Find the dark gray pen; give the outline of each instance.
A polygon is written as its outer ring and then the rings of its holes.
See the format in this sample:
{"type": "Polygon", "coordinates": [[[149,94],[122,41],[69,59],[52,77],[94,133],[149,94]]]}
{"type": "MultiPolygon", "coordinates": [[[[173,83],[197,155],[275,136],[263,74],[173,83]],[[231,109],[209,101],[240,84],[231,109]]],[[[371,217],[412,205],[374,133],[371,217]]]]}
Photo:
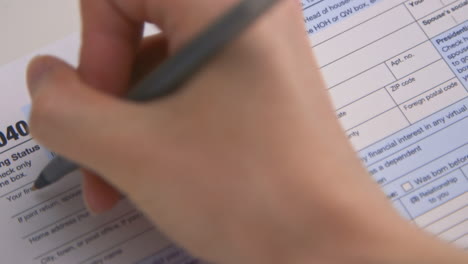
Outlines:
{"type": "MultiPolygon", "coordinates": [[[[197,73],[200,68],[217,54],[228,44],[244,31],[277,2],[281,0],[242,0],[241,2],[228,11],[186,45],[178,52],[156,69],[149,74],[130,91],[127,98],[134,101],[146,101],[167,95],[181,87],[181,85],[197,73]]],[[[44,168],[34,183],[33,190],[41,189],[59,180],[69,173],[79,168],[80,166],[62,157],[57,156],[44,168]]]]}

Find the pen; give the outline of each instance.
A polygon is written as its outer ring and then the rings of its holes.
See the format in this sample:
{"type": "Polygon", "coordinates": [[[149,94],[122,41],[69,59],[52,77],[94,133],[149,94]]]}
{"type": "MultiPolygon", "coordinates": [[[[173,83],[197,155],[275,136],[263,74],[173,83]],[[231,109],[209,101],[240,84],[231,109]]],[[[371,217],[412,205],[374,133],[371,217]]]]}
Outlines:
{"type": "MultiPolygon", "coordinates": [[[[193,76],[200,68],[217,54],[229,43],[239,35],[259,17],[272,7],[278,0],[242,0],[241,2],[229,10],[211,25],[192,40],[173,56],[156,69],[149,74],[130,91],[127,98],[134,101],[146,101],[167,95],[175,91],[185,82],[193,76]]],[[[41,189],[54,183],[62,178],[67,174],[79,168],[80,166],[60,156],[56,156],[51,161],[42,171],[34,183],[33,190],[41,189]]]]}

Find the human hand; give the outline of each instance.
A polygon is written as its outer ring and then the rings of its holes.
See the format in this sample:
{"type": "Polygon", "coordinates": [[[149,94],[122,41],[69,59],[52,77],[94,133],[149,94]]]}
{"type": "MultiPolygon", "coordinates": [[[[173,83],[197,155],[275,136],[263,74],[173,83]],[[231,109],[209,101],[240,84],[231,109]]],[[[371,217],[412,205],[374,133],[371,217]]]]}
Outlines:
{"type": "Polygon", "coordinates": [[[360,165],[337,122],[305,38],[300,12],[296,1],[284,1],[229,47],[177,93],[166,98],[143,104],[137,104],[118,99],[108,94],[123,95],[133,80],[170,55],[237,0],[206,0],[192,1],[170,0],[82,0],[83,24],[83,45],[78,72],[53,58],[38,58],[31,64],[28,77],[33,101],[31,126],[34,137],[53,150],[85,166],[103,177],[106,182],[88,173],[84,182],[85,195],[92,210],[101,211],[111,207],[120,196],[108,182],[127,195],[167,234],[195,255],[221,263],[307,263],[358,259],[381,253],[387,243],[399,244],[409,236],[420,237],[419,233],[400,219],[360,165]],[[159,25],[164,34],[141,41],[142,21],[148,21],[159,25]],[[368,212],[373,214],[373,221],[369,222],[368,212]]]}

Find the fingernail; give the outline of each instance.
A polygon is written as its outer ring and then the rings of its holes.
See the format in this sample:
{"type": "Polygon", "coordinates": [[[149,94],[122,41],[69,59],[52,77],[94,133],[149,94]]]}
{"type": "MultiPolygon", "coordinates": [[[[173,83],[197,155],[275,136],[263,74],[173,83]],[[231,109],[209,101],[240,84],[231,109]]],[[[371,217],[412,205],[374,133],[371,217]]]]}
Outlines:
{"type": "Polygon", "coordinates": [[[93,215],[98,215],[108,211],[112,209],[121,198],[120,192],[113,191],[111,192],[103,190],[99,191],[88,185],[83,187],[83,194],[84,202],[85,206],[89,212],[93,215]]]}
{"type": "Polygon", "coordinates": [[[55,67],[57,65],[57,61],[52,58],[44,56],[37,56],[30,62],[28,67],[27,74],[27,85],[31,96],[36,92],[40,84],[55,67]]]}
{"type": "Polygon", "coordinates": [[[89,199],[87,195],[83,195],[83,200],[85,207],[89,213],[93,216],[95,216],[99,215],[99,214],[98,210],[97,210],[91,206],[90,207],[90,202],[87,200],[89,199]]]}

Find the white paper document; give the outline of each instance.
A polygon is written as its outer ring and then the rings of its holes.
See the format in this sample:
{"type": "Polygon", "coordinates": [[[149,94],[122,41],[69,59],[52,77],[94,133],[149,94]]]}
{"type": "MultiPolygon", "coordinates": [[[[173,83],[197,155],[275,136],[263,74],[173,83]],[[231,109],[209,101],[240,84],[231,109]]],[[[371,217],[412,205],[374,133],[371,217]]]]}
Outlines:
{"type": "MultiPolygon", "coordinates": [[[[403,217],[445,240],[468,249],[468,133],[468,0],[414,0],[410,1],[392,0],[303,0],[304,18],[310,38],[336,109],[336,114],[363,163],[403,217]]],[[[368,220],[372,219],[371,211],[368,220]]]]}
{"type": "MultiPolygon", "coordinates": [[[[333,101],[337,116],[363,163],[402,216],[422,228],[459,247],[468,248],[468,87],[468,0],[302,0],[306,28],[333,101]]],[[[71,175],[44,191],[31,192],[32,183],[40,171],[53,156],[49,151],[34,141],[29,134],[27,117],[30,104],[25,82],[25,70],[28,62],[35,54],[54,54],[76,65],[80,35],[75,34],[0,67],[0,246],[3,250],[1,263],[64,264],[136,263],[141,264],[201,264],[157,232],[150,222],[127,201],[123,201],[111,212],[98,216],[90,215],[83,206],[79,173],[71,175]]],[[[372,222],[372,211],[368,219],[372,222]]]]}

